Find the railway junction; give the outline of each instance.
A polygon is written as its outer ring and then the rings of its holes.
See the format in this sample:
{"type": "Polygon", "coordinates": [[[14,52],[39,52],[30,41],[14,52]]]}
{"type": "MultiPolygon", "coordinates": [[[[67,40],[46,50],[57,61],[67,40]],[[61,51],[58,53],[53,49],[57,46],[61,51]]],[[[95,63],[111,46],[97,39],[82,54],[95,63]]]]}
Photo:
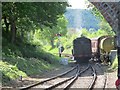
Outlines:
{"type": "Polygon", "coordinates": [[[77,65],[77,67],[75,63],[72,63],[67,66],[61,67],[62,68],[58,70],[54,70],[49,72],[44,73],[43,76],[38,76],[40,77],[34,76],[32,77],[34,78],[29,78],[23,79],[23,81],[18,84],[16,88],[20,90],[30,90],[39,89],[48,90],[65,89],[90,89],[88,90],[95,89],[115,89],[115,86],[113,82],[114,81],[118,78],[112,75],[117,75],[117,73],[109,75],[111,73],[106,73],[107,67],[107,66],[102,65],[98,63],[90,62],[89,64],[85,64],[77,65]]]}

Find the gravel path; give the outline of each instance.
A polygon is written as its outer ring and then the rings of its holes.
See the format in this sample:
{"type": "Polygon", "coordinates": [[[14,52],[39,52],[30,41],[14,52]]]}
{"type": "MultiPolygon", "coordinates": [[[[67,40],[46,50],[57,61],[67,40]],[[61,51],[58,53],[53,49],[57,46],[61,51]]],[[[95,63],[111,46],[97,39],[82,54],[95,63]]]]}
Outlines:
{"type": "Polygon", "coordinates": [[[107,79],[106,88],[116,88],[115,83],[115,82],[117,79],[117,71],[113,71],[115,72],[111,72],[107,73],[107,79]]]}

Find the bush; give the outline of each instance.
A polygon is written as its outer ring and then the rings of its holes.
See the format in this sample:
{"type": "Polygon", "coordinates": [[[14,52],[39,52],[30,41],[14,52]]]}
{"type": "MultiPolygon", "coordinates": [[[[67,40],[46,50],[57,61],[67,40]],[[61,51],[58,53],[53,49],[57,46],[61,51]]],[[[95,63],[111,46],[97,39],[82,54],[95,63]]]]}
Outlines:
{"type": "Polygon", "coordinates": [[[53,69],[55,67],[59,65],[58,59],[60,58],[56,57],[53,55],[49,53],[48,53],[41,49],[42,47],[40,46],[26,43],[22,43],[12,44],[6,41],[8,40],[4,39],[3,40],[3,45],[2,56],[3,61],[0,61],[0,72],[3,73],[3,80],[4,78],[3,82],[5,82],[5,83],[11,79],[15,79],[19,77],[20,76],[26,77],[27,76],[32,75],[39,74],[43,72],[45,70],[53,69]]]}
{"type": "Polygon", "coordinates": [[[115,62],[113,62],[111,67],[113,68],[111,69],[117,69],[118,67],[118,59],[116,54],[116,57],[114,61],[115,62]]]}

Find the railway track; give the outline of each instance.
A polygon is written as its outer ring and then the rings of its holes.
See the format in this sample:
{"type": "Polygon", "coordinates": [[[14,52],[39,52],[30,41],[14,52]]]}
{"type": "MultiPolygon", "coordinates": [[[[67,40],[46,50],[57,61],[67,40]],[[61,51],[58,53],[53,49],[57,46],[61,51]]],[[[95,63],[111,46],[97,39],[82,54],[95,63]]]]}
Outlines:
{"type": "Polygon", "coordinates": [[[94,65],[96,68],[96,73],[98,74],[95,86],[95,88],[100,88],[105,89],[106,88],[107,76],[106,71],[102,68],[103,66],[101,64],[97,63],[94,65]],[[101,83],[101,84],[100,85],[100,83],[101,83]]]}
{"type": "MultiPolygon", "coordinates": [[[[95,66],[96,65],[90,64],[88,65],[84,66],[86,67],[81,68],[80,65],[77,65],[71,69],[63,73],[53,77],[37,83],[24,87],[19,88],[20,90],[24,90],[29,89],[38,88],[46,90],[51,90],[57,88],[63,88],[64,90],[68,90],[69,88],[87,88],[89,90],[93,90],[91,89],[96,88],[95,85],[96,87],[97,76],[98,78],[97,73],[99,71],[96,71],[95,66]],[[83,76],[88,75],[88,72],[90,77],[91,78],[83,78],[83,76]],[[78,83],[79,85],[79,87],[74,87],[76,84],[76,82],[80,82],[78,83]],[[82,87],[82,84],[80,83],[85,83],[85,86],[86,87],[82,87]],[[84,82],[88,82],[86,83],[84,82]]],[[[100,65],[97,66],[100,68],[100,65]]],[[[105,84],[104,85],[103,89],[104,87],[105,89],[105,84]]],[[[105,83],[105,79],[104,82],[105,83]]]]}
{"type": "Polygon", "coordinates": [[[68,81],[69,80],[74,78],[78,73],[79,69],[79,65],[76,65],[76,66],[69,70],[63,73],[50,78],[45,80],[31,85],[24,87],[19,88],[20,90],[24,90],[32,88],[38,86],[42,84],[46,84],[45,83],[55,79],[61,78],[62,77],[75,70],[76,68],[77,70],[77,71],[75,75],[71,77],[70,78],[58,83],[51,86],[45,89],[50,89],[54,88],[63,83],[68,81]]]}
{"type": "Polygon", "coordinates": [[[88,90],[92,90],[94,87],[97,77],[96,71],[94,67],[90,64],[88,66],[86,65],[81,66],[81,70],[80,70],[78,79],[76,81],[71,87],[72,88],[83,88],[88,90]]]}
{"type": "Polygon", "coordinates": [[[105,70],[103,69],[101,64],[100,63],[96,63],[91,65],[93,66],[92,69],[93,73],[94,71],[93,76],[93,87],[91,84],[92,88],[90,90],[93,88],[100,88],[104,90],[105,90],[106,86],[106,82],[107,78],[105,70]]]}
{"type": "Polygon", "coordinates": [[[96,69],[95,71],[94,67],[90,66],[93,72],[92,75],[93,73],[93,77],[91,82],[88,88],[88,90],[92,90],[95,84],[95,82],[97,78],[96,69]]]}
{"type": "MultiPolygon", "coordinates": [[[[90,63],[90,65],[88,69],[83,73],[81,73],[76,81],[71,87],[72,88],[81,88],[85,89],[90,90],[97,88],[100,88],[104,90],[106,86],[106,78],[107,80],[106,75],[104,72],[104,70],[103,70],[101,65],[100,64],[90,63]]],[[[86,67],[87,66],[83,66],[83,68],[82,69],[86,67]]]]}
{"type": "Polygon", "coordinates": [[[75,81],[81,73],[85,72],[89,67],[89,66],[85,69],[81,71],[80,70],[80,66],[78,65],[69,70],[63,73],[48,79],[37,83],[35,84],[30,85],[26,87],[18,88],[21,90],[23,90],[35,88],[44,88],[44,90],[48,90],[53,89],[63,84],[64,84],[64,88],[63,86],[64,90],[67,90],[69,87],[70,89],[70,87],[75,81]],[[73,76],[72,74],[69,78],[65,79],[61,78],[71,72],[74,71],[75,72],[73,76]],[[47,84],[53,83],[51,82],[56,82],[57,80],[58,82],[51,85],[49,85],[47,84]],[[46,85],[48,85],[47,88],[46,85]]]}

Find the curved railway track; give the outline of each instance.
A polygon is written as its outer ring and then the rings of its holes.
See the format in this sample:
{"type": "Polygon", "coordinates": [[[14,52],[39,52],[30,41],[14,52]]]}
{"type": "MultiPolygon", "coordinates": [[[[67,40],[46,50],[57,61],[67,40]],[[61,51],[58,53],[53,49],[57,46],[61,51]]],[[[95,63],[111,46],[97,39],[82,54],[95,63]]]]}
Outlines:
{"type": "Polygon", "coordinates": [[[37,83],[24,87],[19,88],[20,90],[24,90],[32,88],[45,83],[52,80],[59,78],[71,72],[76,69],[77,69],[77,72],[75,76],[70,77],[70,78],[58,83],[51,86],[45,89],[50,89],[54,88],[59,85],[63,83],[68,81],[69,80],[74,78],[77,74],[79,69],[78,68],[79,65],[76,65],[76,66],[69,70],[63,73],[50,78],[37,83]]]}
{"type": "MultiPolygon", "coordinates": [[[[88,65],[84,67],[81,69],[80,65],[77,65],[71,69],[63,73],[53,77],[37,83],[27,86],[28,87],[22,87],[18,89],[23,90],[36,88],[40,88],[45,90],[49,90],[57,88],[63,88],[64,90],[68,90],[69,88],[73,88],[75,87],[71,87],[75,85],[75,81],[79,80],[77,81],[80,82],[80,81],[81,80],[81,83],[84,83],[84,81],[82,81],[82,79],[80,79],[79,78],[85,75],[84,74],[84,73],[88,73],[92,75],[89,75],[92,77],[88,78],[84,78],[85,80],[89,79],[89,82],[86,84],[85,88],[87,87],[88,90],[92,90],[94,87],[96,83],[97,79],[98,75],[97,77],[97,72],[95,68],[95,65],[91,64],[88,64],[88,65]],[[67,76],[65,75],[68,75],[67,78],[63,78],[63,77],[67,76]],[[72,75],[69,75],[69,73],[72,73],[72,75]]],[[[100,67],[102,66],[98,65],[99,68],[102,68],[100,67]]],[[[104,85],[103,89],[105,88],[105,84],[104,85]]],[[[103,82],[106,83],[106,79],[105,81],[104,79],[105,82],[103,82]]]]}
{"type": "Polygon", "coordinates": [[[88,88],[88,90],[91,90],[95,88],[100,88],[104,90],[105,90],[106,86],[106,82],[107,78],[105,71],[104,73],[105,69],[104,71],[102,67],[99,63],[94,63],[96,64],[90,64],[92,65],[91,68],[93,72],[93,78],[91,83],[88,88]],[[101,84],[101,85],[100,86],[100,84],[101,84]]]}
{"type": "Polygon", "coordinates": [[[93,72],[92,75],[93,73],[93,78],[91,83],[90,84],[88,88],[88,90],[92,90],[95,84],[95,82],[97,78],[96,70],[91,66],[90,66],[93,72]]]}
{"type": "MultiPolygon", "coordinates": [[[[59,82],[49,86],[49,87],[46,88],[45,86],[44,90],[48,90],[53,89],[61,85],[62,84],[66,83],[67,81],[67,83],[64,87],[63,86],[64,90],[67,90],[69,87],[70,89],[70,87],[78,77],[81,73],[85,72],[89,67],[89,66],[85,69],[81,71],[80,70],[80,66],[78,65],[69,70],[63,73],[48,79],[37,83],[35,84],[30,85],[26,87],[19,88],[20,90],[24,90],[33,88],[37,86],[37,87],[42,84],[43,85],[44,84],[48,84],[46,83],[52,80],[59,79],[55,81],[57,81],[64,78],[60,78],[75,70],[76,69],[75,73],[76,71],[76,73],[68,78],[59,82]],[[69,81],[69,82],[68,83],[68,81],[69,81]]],[[[40,88],[41,88],[41,87],[40,86],[40,88]]]]}
{"type": "MultiPolygon", "coordinates": [[[[107,80],[106,75],[104,72],[104,70],[103,70],[101,65],[99,64],[91,63],[88,65],[90,65],[88,69],[83,73],[82,72],[79,76],[81,77],[77,78],[79,79],[75,81],[77,82],[73,83],[75,84],[70,87],[73,88],[81,88],[85,89],[90,90],[97,88],[100,88],[104,90],[106,86],[106,78],[107,80]]],[[[82,67],[85,68],[85,67],[86,66],[82,67]]]]}
{"type": "Polygon", "coordinates": [[[102,65],[98,63],[95,64],[97,74],[98,74],[96,83],[95,88],[101,88],[105,89],[106,88],[107,78],[106,70],[104,70],[102,65]],[[103,83],[101,85],[98,83],[103,83]]]}

